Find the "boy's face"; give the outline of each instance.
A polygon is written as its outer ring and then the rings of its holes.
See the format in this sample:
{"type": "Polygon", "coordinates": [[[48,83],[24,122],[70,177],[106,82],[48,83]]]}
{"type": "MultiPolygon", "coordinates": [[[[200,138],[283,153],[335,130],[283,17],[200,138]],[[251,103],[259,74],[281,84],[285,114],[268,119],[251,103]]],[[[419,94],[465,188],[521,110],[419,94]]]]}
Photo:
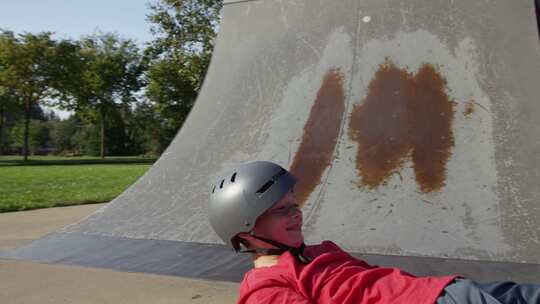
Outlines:
{"type": "Polygon", "coordinates": [[[302,232],[302,213],[292,191],[291,190],[271,208],[269,209],[259,217],[253,230],[255,235],[266,238],[271,239],[292,247],[298,247],[305,241],[302,232]]]}

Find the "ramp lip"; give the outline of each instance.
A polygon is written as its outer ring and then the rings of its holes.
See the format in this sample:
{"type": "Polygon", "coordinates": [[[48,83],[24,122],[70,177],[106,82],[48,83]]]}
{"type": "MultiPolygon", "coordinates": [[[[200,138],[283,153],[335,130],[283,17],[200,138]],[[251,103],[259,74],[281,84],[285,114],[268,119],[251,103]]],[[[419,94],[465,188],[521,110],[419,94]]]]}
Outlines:
{"type": "Polygon", "coordinates": [[[538,37],[540,41],[540,0],[535,0],[535,10],[536,14],[535,14],[537,21],[538,37]]]}
{"type": "Polygon", "coordinates": [[[239,282],[243,278],[243,274],[251,267],[251,260],[249,256],[240,256],[226,245],[164,240],[144,239],[132,239],[128,238],[77,233],[54,233],[13,251],[0,253],[0,258],[19,260],[27,260],[55,264],[63,264],[116,270],[120,271],[146,273],[212,280],[239,282]]]}
{"type": "Polygon", "coordinates": [[[263,0],[224,0],[223,5],[237,4],[247,2],[259,2],[263,0]]]}

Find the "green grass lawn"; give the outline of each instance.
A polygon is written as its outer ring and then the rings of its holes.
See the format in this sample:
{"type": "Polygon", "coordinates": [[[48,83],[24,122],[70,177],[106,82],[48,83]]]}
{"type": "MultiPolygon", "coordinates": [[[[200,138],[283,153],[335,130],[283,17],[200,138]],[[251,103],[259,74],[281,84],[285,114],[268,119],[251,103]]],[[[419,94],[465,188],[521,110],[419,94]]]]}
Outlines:
{"type": "Polygon", "coordinates": [[[16,211],[59,206],[106,202],[110,201],[126,189],[148,170],[155,159],[145,159],[130,157],[113,157],[102,160],[98,158],[86,157],[31,157],[29,162],[23,163],[20,157],[0,156],[0,212],[16,211]]]}

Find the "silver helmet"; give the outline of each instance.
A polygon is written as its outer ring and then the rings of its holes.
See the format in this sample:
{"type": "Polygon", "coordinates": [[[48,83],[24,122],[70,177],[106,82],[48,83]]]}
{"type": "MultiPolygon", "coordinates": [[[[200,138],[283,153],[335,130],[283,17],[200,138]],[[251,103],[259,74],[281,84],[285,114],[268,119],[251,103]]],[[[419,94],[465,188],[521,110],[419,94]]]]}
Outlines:
{"type": "Polygon", "coordinates": [[[293,188],[296,182],[296,178],[286,170],[280,166],[271,162],[258,161],[240,165],[213,185],[208,210],[208,218],[214,230],[224,242],[238,251],[241,247],[237,235],[242,232],[249,233],[254,227],[258,217],[271,207],[293,188]]]}

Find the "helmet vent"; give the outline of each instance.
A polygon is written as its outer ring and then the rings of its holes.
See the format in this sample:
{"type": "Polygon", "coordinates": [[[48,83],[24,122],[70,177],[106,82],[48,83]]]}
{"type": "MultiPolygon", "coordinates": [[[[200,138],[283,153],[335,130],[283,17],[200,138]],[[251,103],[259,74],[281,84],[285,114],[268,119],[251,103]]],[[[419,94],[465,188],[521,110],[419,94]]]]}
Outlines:
{"type": "Polygon", "coordinates": [[[285,169],[281,169],[281,170],[271,178],[274,180],[276,180],[287,172],[285,169]]]}
{"type": "Polygon", "coordinates": [[[232,181],[234,184],[237,173],[236,172],[232,175],[231,179],[231,183],[232,181]]]}
{"type": "Polygon", "coordinates": [[[216,186],[214,186],[212,190],[212,193],[214,193],[216,188],[216,186]]]}
{"type": "Polygon", "coordinates": [[[262,187],[258,189],[256,193],[261,194],[265,193],[274,183],[274,182],[275,181],[271,180],[269,181],[262,186],[262,187]]]}
{"type": "Polygon", "coordinates": [[[226,180],[222,180],[219,187],[221,190],[223,188],[224,182],[226,180]]]}

